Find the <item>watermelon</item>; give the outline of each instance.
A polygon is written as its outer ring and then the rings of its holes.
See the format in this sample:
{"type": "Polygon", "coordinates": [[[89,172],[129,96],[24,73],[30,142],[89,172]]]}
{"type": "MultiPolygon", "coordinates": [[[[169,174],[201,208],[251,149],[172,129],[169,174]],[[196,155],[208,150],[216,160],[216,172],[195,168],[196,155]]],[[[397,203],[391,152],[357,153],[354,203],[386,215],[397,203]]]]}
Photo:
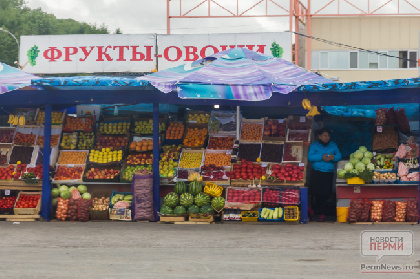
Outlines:
{"type": "Polygon", "coordinates": [[[177,182],[174,187],[174,191],[175,193],[180,195],[187,192],[187,187],[185,182],[177,182]]]}
{"type": "Polygon", "coordinates": [[[223,209],[225,204],[225,199],[222,197],[216,197],[212,199],[211,204],[211,205],[215,210],[219,211],[223,209]]]}
{"type": "Polygon", "coordinates": [[[163,215],[172,215],[173,213],[173,209],[170,207],[166,205],[163,205],[160,210],[160,213],[163,215]]]}
{"type": "Polygon", "coordinates": [[[174,210],[174,214],[177,215],[179,215],[186,214],[186,210],[185,207],[181,206],[176,206],[174,210]]]}
{"type": "Polygon", "coordinates": [[[200,210],[200,209],[199,207],[195,205],[191,205],[190,208],[189,206],[187,212],[189,213],[198,214],[200,210]]]}
{"type": "Polygon", "coordinates": [[[204,193],[199,193],[195,198],[195,203],[197,206],[210,205],[210,196],[208,194],[204,193]]]}
{"type": "Polygon", "coordinates": [[[205,214],[215,214],[215,212],[213,208],[209,205],[205,205],[200,208],[200,213],[205,214]]]}
{"type": "Polygon", "coordinates": [[[187,193],[183,193],[180,197],[180,205],[185,206],[183,207],[188,207],[192,205],[193,205],[194,201],[194,198],[192,194],[187,193]]]}
{"type": "Polygon", "coordinates": [[[202,187],[201,183],[202,182],[194,181],[190,183],[188,188],[188,192],[193,195],[197,195],[198,194],[201,192],[202,192],[202,187]]]}
{"type": "Polygon", "coordinates": [[[177,194],[173,192],[169,193],[164,197],[164,205],[168,205],[166,206],[173,208],[177,206],[179,202],[179,199],[177,194]]]}

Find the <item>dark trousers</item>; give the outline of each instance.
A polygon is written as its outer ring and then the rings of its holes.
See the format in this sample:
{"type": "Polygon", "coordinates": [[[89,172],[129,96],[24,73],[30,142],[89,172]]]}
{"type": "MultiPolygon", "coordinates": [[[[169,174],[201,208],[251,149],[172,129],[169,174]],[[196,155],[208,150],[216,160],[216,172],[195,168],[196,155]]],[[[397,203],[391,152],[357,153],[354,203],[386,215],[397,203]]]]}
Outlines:
{"type": "Polygon", "coordinates": [[[316,215],[327,215],[328,213],[327,205],[327,201],[330,197],[332,193],[332,189],[334,173],[322,172],[312,169],[311,173],[310,182],[310,192],[312,196],[312,205],[316,215]]]}
{"type": "Polygon", "coordinates": [[[330,195],[314,195],[313,200],[314,198],[313,208],[316,216],[317,215],[327,215],[328,212],[327,207],[327,200],[329,199],[330,195]]]}

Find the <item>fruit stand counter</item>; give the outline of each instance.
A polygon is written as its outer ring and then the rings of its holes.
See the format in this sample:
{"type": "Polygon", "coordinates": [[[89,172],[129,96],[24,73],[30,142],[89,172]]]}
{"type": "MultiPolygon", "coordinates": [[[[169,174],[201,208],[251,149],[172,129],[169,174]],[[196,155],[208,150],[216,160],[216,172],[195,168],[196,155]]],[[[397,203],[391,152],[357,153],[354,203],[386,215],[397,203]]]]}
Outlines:
{"type": "Polygon", "coordinates": [[[35,184],[26,183],[22,181],[0,181],[0,190],[28,190],[41,191],[42,189],[42,183],[33,183],[35,184]]]}

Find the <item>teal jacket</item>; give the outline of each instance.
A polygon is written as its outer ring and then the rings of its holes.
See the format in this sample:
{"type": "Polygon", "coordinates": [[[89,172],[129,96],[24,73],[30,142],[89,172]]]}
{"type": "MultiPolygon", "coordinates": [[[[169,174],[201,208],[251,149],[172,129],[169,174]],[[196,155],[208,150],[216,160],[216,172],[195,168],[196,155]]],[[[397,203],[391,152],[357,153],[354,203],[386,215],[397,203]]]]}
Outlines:
{"type": "Polygon", "coordinates": [[[308,156],[308,160],[312,163],[312,168],[318,171],[325,172],[334,172],[335,162],[340,161],[342,157],[340,151],[335,143],[330,141],[326,146],[322,145],[320,142],[316,141],[310,145],[308,156]],[[334,160],[327,162],[323,160],[323,154],[330,154],[334,155],[334,160]]]}

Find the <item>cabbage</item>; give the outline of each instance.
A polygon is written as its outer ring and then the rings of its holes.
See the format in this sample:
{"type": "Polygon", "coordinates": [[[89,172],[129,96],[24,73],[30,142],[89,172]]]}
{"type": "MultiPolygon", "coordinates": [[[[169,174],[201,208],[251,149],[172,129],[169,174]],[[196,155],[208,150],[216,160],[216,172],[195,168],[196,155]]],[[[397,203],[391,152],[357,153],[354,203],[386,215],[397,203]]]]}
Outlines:
{"type": "Polygon", "coordinates": [[[87,186],[83,185],[79,185],[77,188],[80,193],[83,194],[87,192],[87,186]]]}
{"type": "Polygon", "coordinates": [[[372,152],[371,152],[368,151],[364,153],[364,157],[371,159],[372,159],[373,155],[372,152]]]}
{"type": "Polygon", "coordinates": [[[350,155],[350,159],[354,158],[354,153],[353,153],[351,154],[350,155]]]}
{"type": "Polygon", "coordinates": [[[59,196],[59,192],[60,193],[58,188],[54,188],[51,190],[51,194],[52,198],[57,198],[59,196]]]}
{"type": "Polygon", "coordinates": [[[371,171],[372,171],[376,168],[375,167],[373,163],[368,163],[370,164],[367,164],[366,168],[371,171]]]}
{"type": "Polygon", "coordinates": [[[361,162],[360,162],[356,164],[355,167],[355,168],[359,173],[364,171],[366,167],[365,164],[364,164],[361,162]]]}
{"type": "Polygon", "coordinates": [[[358,150],[359,151],[354,152],[354,158],[359,159],[357,160],[361,160],[364,156],[364,153],[358,150]]]}
{"type": "Polygon", "coordinates": [[[365,165],[367,165],[372,162],[371,161],[369,158],[365,157],[360,161],[365,165]]]}
{"type": "Polygon", "coordinates": [[[354,167],[359,161],[359,160],[355,158],[351,158],[350,161],[350,162],[354,167]]]}
{"type": "Polygon", "coordinates": [[[67,187],[69,186],[63,185],[58,188],[60,193],[62,193],[64,191],[68,191],[69,188],[67,187]]]}
{"type": "Polygon", "coordinates": [[[349,171],[353,170],[353,164],[352,164],[349,162],[344,165],[344,169],[345,171],[349,171]]]}
{"type": "Polygon", "coordinates": [[[70,186],[68,190],[71,192],[74,191],[72,190],[77,188],[75,186],[71,186],[71,188],[70,186]]]}
{"type": "Polygon", "coordinates": [[[337,175],[339,179],[344,179],[345,178],[344,175],[346,174],[346,170],[338,170],[337,175]]]}
{"type": "Polygon", "coordinates": [[[70,199],[71,195],[71,192],[67,190],[65,190],[60,193],[60,197],[64,199],[70,199]]]}
{"type": "Polygon", "coordinates": [[[86,200],[90,200],[91,198],[91,194],[89,193],[83,193],[82,198],[86,200]]]}
{"type": "Polygon", "coordinates": [[[354,169],[349,172],[352,174],[357,175],[360,173],[355,169],[354,169]]]}
{"type": "Polygon", "coordinates": [[[57,206],[58,200],[57,198],[53,198],[52,201],[52,205],[53,207],[57,206]]]}
{"type": "Polygon", "coordinates": [[[363,153],[367,152],[367,148],[364,146],[360,146],[359,149],[359,151],[363,153]]]}

